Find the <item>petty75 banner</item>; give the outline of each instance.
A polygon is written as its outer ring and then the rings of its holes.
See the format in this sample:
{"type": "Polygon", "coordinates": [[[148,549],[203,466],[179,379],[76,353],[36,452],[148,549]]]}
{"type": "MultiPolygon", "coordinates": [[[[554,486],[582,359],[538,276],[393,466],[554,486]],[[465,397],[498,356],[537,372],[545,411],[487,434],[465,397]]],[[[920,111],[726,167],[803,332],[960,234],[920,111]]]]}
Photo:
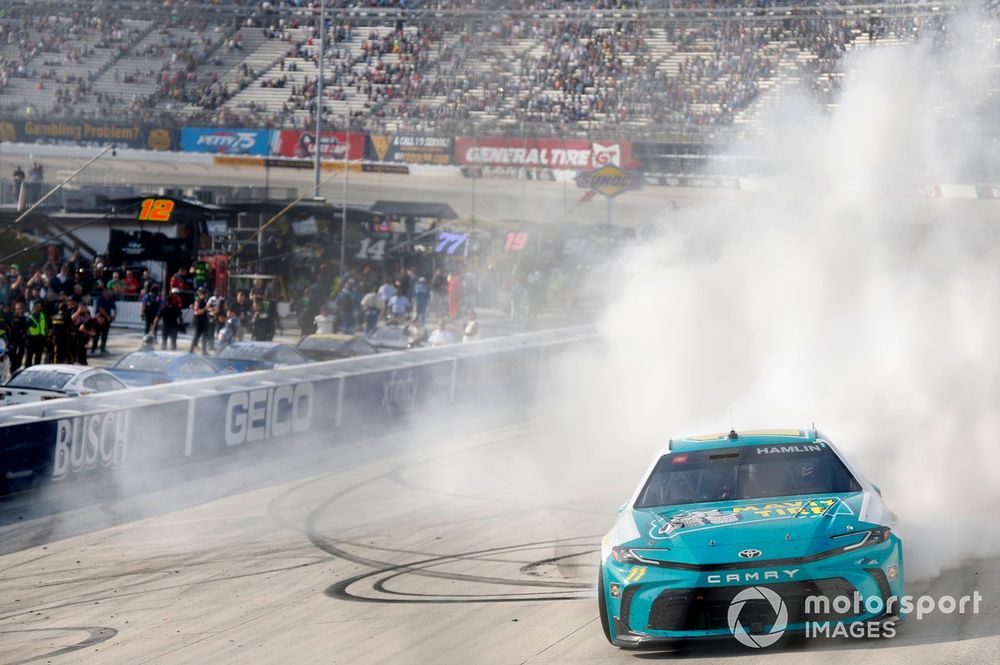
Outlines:
{"type": "Polygon", "coordinates": [[[477,166],[560,169],[582,171],[610,165],[627,168],[638,166],[633,158],[631,141],[594,141],[583,139],[514,138],[492,137],[457,137],[455,141],[455,158],[458,165],[477,166]]]}
{"type": "MultiPolygon", "coordinates": [[[[321,155],[322,159],[341,160],[345,158],[345,152],[348,160],[359,160],[364,157],[366,144],[365,134],[357,132],[344,132],[326,131],[321,133],[321,155]]],[[[272,153],[273,156],[291,158],[309,158],[315,156],[315,132],[304,130],[282,130],[276,132],[272,153]]]]}

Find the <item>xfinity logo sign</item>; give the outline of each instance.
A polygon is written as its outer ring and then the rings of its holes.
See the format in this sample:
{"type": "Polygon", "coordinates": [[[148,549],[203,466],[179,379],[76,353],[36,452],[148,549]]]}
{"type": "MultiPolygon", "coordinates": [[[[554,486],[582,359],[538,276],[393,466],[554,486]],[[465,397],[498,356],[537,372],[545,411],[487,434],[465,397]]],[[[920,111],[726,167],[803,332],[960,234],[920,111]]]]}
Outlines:
{"type": "Polygon", "coordinates": [[[738,584],[758,582],[768,582],[785,581],[794,579],[799,572],[799,569],[784,569],[778,570],[759,572],[731,573],[708,575],[706,579],[707,583],[712,584],[738,584]]]}
{"type": "Polygon", "coordinates": [[[205,146],[213,148],[221,152],[240,152],[252,149],[256,144],[256,132],[217,132],[215,133],[202,135],[197,140],[198,146],[205,146]]]}
{"type": "Polygon", "coordinates": [[[416,401],[421,380],[411,371],[402,376],[397,376],[396,372],[392,372],[389,379],[383,383],[383,392],[382,405],[389,414],[413,405],[416,401]]]}

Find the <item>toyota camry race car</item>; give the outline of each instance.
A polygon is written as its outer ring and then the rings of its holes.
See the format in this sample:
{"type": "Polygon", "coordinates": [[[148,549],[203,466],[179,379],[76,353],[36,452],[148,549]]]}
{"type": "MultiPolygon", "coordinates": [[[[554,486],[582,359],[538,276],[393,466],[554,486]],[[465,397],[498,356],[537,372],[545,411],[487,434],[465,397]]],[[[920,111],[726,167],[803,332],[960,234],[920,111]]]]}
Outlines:
{"type": "Polygon", "coordinates": [[[897,518],[883,502],[878,488],[865,480],[819,431],[769,430],[693,437],[671,441],[669,450],[656,459],[602,544],[602,562],[598,583],[599,610],[606,638],[619,647],[634,647],[682,638],[730,636],[751,647],[769,646],[788,631],[809,633],[810,628],[869,623],[882,626],[897,621],[904,577],[901,540],[892,532],[897,518]]]}

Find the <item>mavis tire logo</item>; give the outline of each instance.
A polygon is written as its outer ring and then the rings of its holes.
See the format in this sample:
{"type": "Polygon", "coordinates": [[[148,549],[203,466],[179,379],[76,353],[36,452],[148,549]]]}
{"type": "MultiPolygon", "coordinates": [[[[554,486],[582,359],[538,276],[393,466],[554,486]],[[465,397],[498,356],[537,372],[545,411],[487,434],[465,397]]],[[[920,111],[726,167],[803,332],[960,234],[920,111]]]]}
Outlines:
{"type": "Polygon", "coordinates": [[[784,633],[788,623],[788,615],[786,606],[780,596],[770,588],[754,586],[742,590],[733,599],[730,604],[727,615],[729,628],[736,640],[748,647],[758,649],[770,646],[778,641],[784,633]],[[746,603],[751,601],[763,601],[769,603],[776,617],[768,634],[750,634],[740,620],[740,615],[746,603]]]}
{"type": "Polygon", "coordinates": [[[305,432],[310,429],[313,398],[313,384],[301,383],[294,386],[289,385],[230,394],[226,409],[226,420],[225,443],[229,446],[305,432]]]}
{"type": "Polygon", "coordinates": [[[128,428],[128,412],[112,412],[58,420],[56,430],[56,441],[53,464],[52,480],[60,480],[71,474],[100,467],[111,468],[124,463],[128,428]]]}

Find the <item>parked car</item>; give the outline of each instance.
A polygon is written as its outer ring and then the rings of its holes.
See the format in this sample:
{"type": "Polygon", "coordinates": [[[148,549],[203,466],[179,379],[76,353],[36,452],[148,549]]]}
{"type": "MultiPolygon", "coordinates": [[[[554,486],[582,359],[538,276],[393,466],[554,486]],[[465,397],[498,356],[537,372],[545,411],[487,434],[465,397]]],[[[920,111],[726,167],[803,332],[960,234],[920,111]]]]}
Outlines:
{"type": "Polygon", "coordinates": [[[271,369],[279,367],[308,363],[308,359],[288,344],[277,342],[250,342],[235,342],[223,348],[216,356],[205,359],[212,363],[220,372],[240,372],[271,369]]]}
{"type": "Polygon", "coordinates": [[[366,338],[378,350],[393,351],[415,348],[422,345],[426,342],[426,336],[424,328],[414,325],[408,324],[403,326],[395,325],[388,325],[377,328],[366,338]]]}
{"type": "Polygon", "coordinates": [[[366,338],[360,335],[330,334],[313,334],[302,339],[295,348],[304,356],[315,361],[325,361],[374,354],[379,352],[366,338]]]}
{"type": "Polygon", "coordinates": [[[106,370],[82,365],[58,364],[43,364],[24,368],[15,373],[7,383],[0,387],[0,406],[28,403],[65,397],[75,397],[126,389],[127,385],[106,370]]]}
{"type": "Polygon", "coordinates": [[[204,378],[221,374],[220,370],[207,360],[197,355],[179,351],[136,351],[126,355],[109,368],[110,372],[129,386],[136,387],[170,383],[174,381],[204,378]]]}

